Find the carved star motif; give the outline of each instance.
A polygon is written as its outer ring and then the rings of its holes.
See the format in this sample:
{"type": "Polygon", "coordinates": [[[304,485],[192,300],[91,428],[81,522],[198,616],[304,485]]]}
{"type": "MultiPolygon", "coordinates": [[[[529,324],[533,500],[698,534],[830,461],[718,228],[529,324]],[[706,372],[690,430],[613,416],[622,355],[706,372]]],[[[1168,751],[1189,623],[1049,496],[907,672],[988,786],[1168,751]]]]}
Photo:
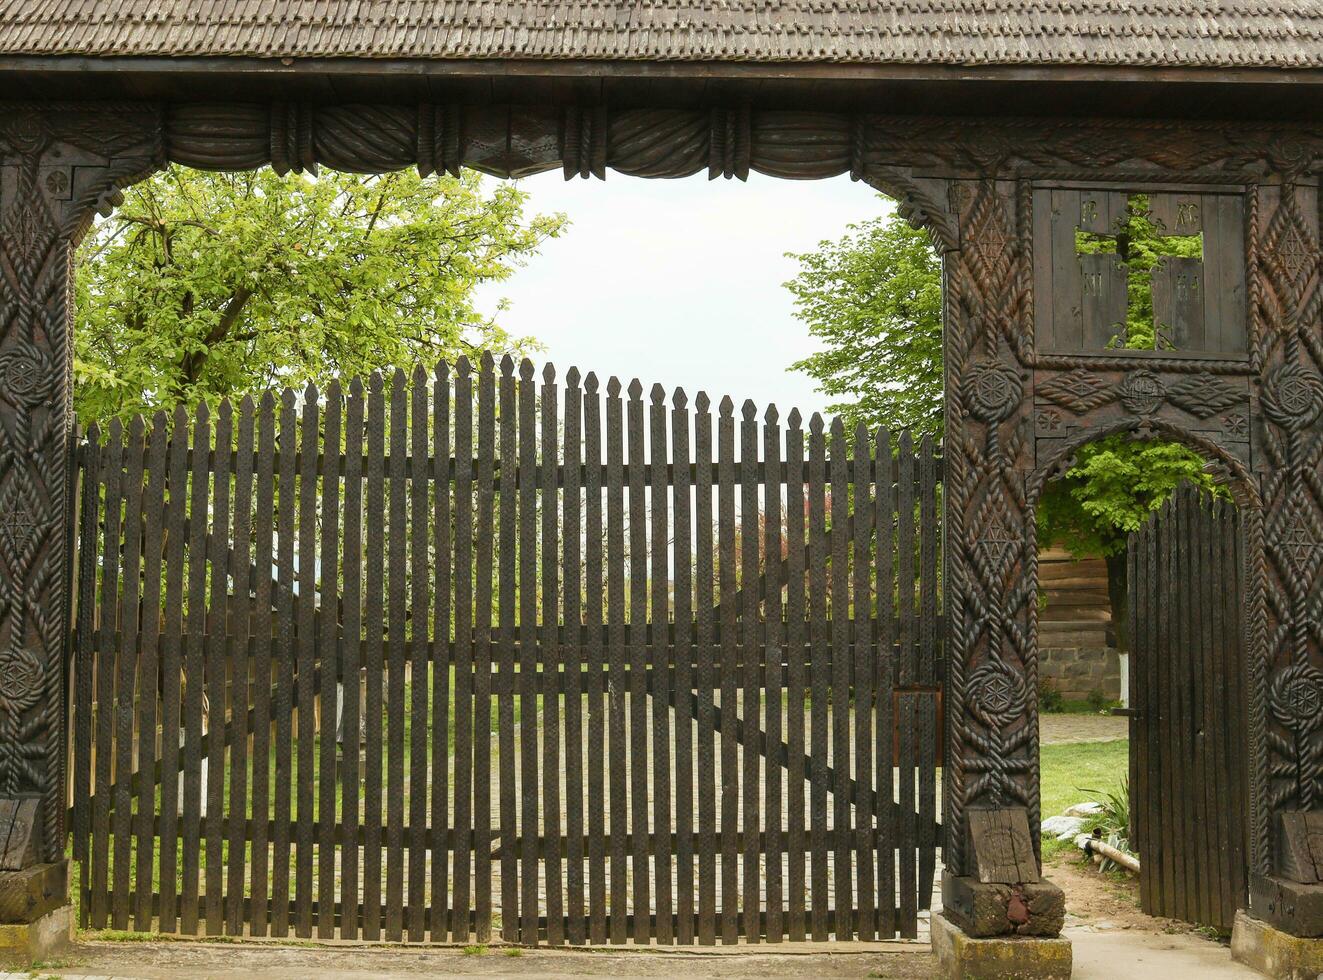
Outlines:
{"type": "Polygon", "coordinates": [[[978,540],[978,546],[980,551],[991,564],[998,565],[1006,561],[1020,542],[1020,538],[1002,518],[996,518],[986,528],[978,540]]]}
{"type": "Polygon", "coordinates": [[[1282,536],[1282,547],[1296,567],[1301,570],[1305,569],[1319,545],[1310,526],[1301,515],[1297,514],[1288,522],[1282,536]]]}
{"type": "Polygon", "coordinates": [[[12,552],[17,553],[23,551],[36,533],[38,525],[35,515],[24,501],[17,501],[0,519],[0,533],[3,533],[12,552]]]}
{"type": "Polygon", "coordinates": [[[1288,226],[1277,246],[1276,253],[1283,269],[1292,282],[1297,282],[1313,262],[1313,249],[1296,223],[1292,221],[1288,226]]]}

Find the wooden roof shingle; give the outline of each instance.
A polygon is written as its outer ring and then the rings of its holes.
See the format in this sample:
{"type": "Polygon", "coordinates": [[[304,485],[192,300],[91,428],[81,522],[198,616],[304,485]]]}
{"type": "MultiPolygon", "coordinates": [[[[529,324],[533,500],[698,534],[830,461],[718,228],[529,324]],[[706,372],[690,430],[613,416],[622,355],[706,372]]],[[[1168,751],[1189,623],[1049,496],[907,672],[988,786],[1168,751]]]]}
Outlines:
{"type": "Polygon", "coordinates": [[[0,0],[0,55],[124,57],[137,56],[668,61],[988,65],[1080,65],[1148,67],[1323,68],[1323,0],[658,0],[118,0],[0,0]]]}

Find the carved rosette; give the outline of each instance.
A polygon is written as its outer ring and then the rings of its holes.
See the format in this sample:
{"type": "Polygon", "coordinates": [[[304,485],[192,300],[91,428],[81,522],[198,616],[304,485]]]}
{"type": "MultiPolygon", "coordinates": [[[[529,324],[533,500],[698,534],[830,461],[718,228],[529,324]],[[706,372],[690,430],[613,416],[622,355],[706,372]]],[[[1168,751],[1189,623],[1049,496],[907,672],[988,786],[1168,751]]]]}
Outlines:
{"type": "Polygon", "coordinates": [[[35,796],[41,798],[41,847],[46,861],[63,855],[63,651],[67,626],[66,563],[71,340],[70,253],[95,210],[113,204],[118,188],[160,166],[160,114],[154,107],[96,106],[0,107],[0,683],[0,798],[35,796]]]}

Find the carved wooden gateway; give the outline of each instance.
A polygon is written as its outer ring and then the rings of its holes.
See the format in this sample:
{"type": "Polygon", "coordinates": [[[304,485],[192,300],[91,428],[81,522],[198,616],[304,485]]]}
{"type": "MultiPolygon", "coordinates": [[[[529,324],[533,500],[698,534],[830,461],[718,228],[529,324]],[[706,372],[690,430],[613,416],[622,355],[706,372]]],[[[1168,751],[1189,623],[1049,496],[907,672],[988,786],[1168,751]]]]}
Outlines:
{"type": "Polygon", "coordinates": [[[59,862],[64,850],[63,664],[67,633],[71,316],[70,253],[96,211],[114,207],[118,190],[171,162],[214,169],[386,171],[416,165],[425,174],[468,167],[504,177],[560,168],[566,177],[679,176],[820,178],[846,173],[895,197],[907,218],[927,230],[944,256],[946,392],[945,495],[946,727],[943,799],[945,899],[948,912],[972,933],[1056,933],[1061,905],[1037,873],[1038,784],[1035,506],[1045,484],[1091,439],[1118,432],[1175,439],[1201,451],[1224,475],[1243,514],[1248,662],[1251,868],[1255,910],[1316,903],[1317,865],[1298,856],[1313,840],[1298,833],[1323,802],[1323,464],[1323,316],[1318,179],[1323,167],[1323,130],[1313,124],[932,117],[780,109],[736,97],[685,109],[571,98],[535,106],[406,101],[346,104],[323,97],[307,102],[27,103],[0,106],[0,764],[0,798],[39,798],[37,846],[43,861],[59,862]],[[1152,224],[1163,244],[1153,265],[1131,261],[1126,221],[1135,215],[1152,224]],[[982,893],[1000,895],[1000,918],[980,911],[982,893]]]}

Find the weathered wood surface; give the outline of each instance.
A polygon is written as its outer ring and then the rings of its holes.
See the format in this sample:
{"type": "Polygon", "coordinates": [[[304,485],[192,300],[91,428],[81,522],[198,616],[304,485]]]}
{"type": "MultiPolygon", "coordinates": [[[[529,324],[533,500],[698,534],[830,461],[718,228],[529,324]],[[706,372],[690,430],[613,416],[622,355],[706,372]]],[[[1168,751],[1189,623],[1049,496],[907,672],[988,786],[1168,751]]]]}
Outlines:
{"type": "Polygon", "coordinates": [[[931,444],[825,420],[767,411],[610,379],[603,396],[597,378],[484,359],[243,402],[190,419],[113,426],[79,453],[84,481],[79,590],[77,711],[92,719],[76,759],[74,825],[91,868],[84,887],[86,921],[196,931],[420,941],[486,939],[498,910],[503,937],[528,943],[653,942],[663,944],[914,935],[930,894],[940,832],[934,800],[941,635],[937,582],[939,463],[931,444]]]}

